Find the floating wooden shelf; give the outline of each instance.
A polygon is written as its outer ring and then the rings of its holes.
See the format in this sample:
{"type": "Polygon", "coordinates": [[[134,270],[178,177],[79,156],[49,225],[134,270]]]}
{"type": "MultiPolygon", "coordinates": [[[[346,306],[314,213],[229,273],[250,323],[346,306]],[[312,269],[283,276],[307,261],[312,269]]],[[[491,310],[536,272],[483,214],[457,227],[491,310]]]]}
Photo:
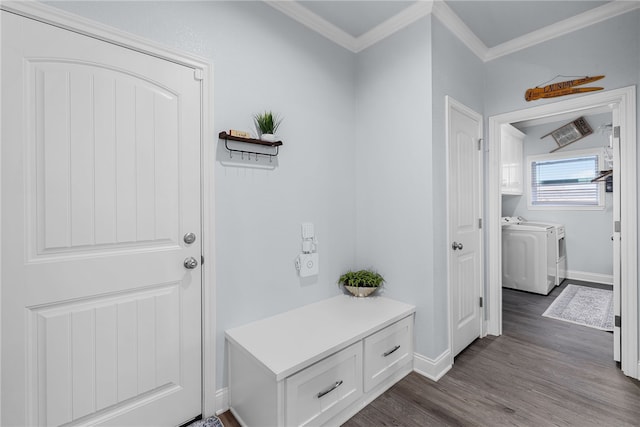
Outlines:
{"type": "Polygon", "coordinates": [[[228,134],[224,131],[219,133],[219,138],[222,139],[235,141],[262,145],[274,147],[283,145],[283,141],[275,141],[273,142],[250,138],[244,138],[240,137],[232,136],[228,134]]]}
{"type": "Polygon", "coordinates": [[[238,152],[242,154],[247,153],[250,157],[251,153],[256,155],[256,161],[258,155],[262,155],[269,156],[271,162],[271,158],[278,155],[279,151],[279,147],[283,145],[283,141],[265,141],[260,139],[246,138],[233,136],[224,131],[219,133],[219,138],[225,140],[225,147],[228,151],[229,149],[230,157],[232,152],[238,152]],[[261,153],[255,151],[251,151],[235,149],[228,147],[228,141],[233,141],[252,144],[255,144],[268,147],[275,147],[276,149],[275,154],[261,153]]]}

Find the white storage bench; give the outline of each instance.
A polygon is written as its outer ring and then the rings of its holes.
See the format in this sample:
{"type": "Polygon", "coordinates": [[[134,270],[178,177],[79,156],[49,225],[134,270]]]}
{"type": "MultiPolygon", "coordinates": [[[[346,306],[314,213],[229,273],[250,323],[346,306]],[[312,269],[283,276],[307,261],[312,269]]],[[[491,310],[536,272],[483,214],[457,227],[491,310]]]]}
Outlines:
{"type": "Polygon", "coordinates": [[[414,306],[382,297],[355,298],[344,294],[305,306],[262,320],[226,331],[229,372],[229,402],[231,411],[241,424],[249,427],[339,425],[347,420],[413,369],[413,342],[414,306]]]}

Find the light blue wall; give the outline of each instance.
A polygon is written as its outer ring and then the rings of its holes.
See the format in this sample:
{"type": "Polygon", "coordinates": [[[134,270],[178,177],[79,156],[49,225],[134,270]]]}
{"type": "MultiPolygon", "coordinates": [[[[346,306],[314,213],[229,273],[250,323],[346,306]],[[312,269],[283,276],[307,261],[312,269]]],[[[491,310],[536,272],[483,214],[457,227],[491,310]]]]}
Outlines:
{"type": "Polygon", "coordinates": [[[524,90],[558,75],[606,74],[602,83],[608,90],[640,83],[640,11],[629,13],[528,49],[483,64],[434,18],[427,17],[356,55],[337,46],[261,2],[88,2],[58,3],[54,5],[159,42],[209,59],[214,65],[214,126],[216,131],[233,127],[248,128],[251,115],[268,107],[286,117],[280,134],[284,142],[277,169],[270,171],[215,166],[216,236],[218,252],[216,259],[218,333],[217,388],[225,386],[223,330],[339,293],[334,281],[342,271],[352,266],[377,268],[388,278],[385,295],[418,305],[416,352],[434,359],[447,348],[445,145],[444,96],[448,94],[487,117],[532,106],[523,99],[524,90]],[[319,239],[321,272],[317,280],[300,281],[292,265],[300,247],[300,222],[314,221],[319,239]]]}
{"type": "MultiPolygon", "coordinates": [[[[495,115],[548,103],[558,102],[558,98],[544,99],[532,102],[525,102],[524,95],[526,89],[542,83],[558,75],[576,76],[605,74],[605,78],[588,86],[602,86],[607,90],[636,85],[636,96],[638,100],[638,87],[640,80],[640,9],[620,16],[607,20],[515,53],[491,61],[486,64],[485,118],[495,115]]],[[[637,124],[640,125],[640,109],[637,109],[638,117],[637,124]]]]}
{"type": "MultiPolygon", "coordinates": [[[[613,220],[613,193],[605,193],[605,210],[530,210],[528,206],[526,189],[522,196],[502,195],[502,216],[521,216],[528,220],[558,223],[566,225],[566,238],[567,264],[569,272],[590,273],[613,276],[613,243],[611,239],[613,220]]],[[[557,146],[552,137],[540,138],[569,121],[547,124],[522,129],[526,136],[524,143],[524,170],[526,174],[526,156],[548,153],[557,146]]],[[[562,149],[562,153],[592,148],[601,149],[608,144],[610,132],[604,134],[596,130],[600,125],[609,123],[613,120],[610,112],[586,118],[588,122],[593,129],[594,133],[562,149]]]]}
{"type": "Polygon", "coordinates": [[[558,98],[544,99],[526,103],[524,96],[526,89],[548,81],[557,75],[576,76],[605,74],[605,78],[595,83],[585,86],[603,86],[607,90],[614,89],[636,84],[640,81],[638,69],[640,50],[640,10],[636,10],[537,45],[491,61],[486,63],[486,72],[485,111],[486,117],[548,103],[558,102],[558,98]]]}
{"type": "MultiPolygon", "coordinates": [[[[178,49],[205,57],[214,64],[214,128],[216,132],[231,128],[252,129],[251,115],[269,108],[285,117],[279,133],[283,141],[276,170],[262,170],[222,166],[218,160],[215,165],[216,240],[217,252],[215,267],[217,286],[217,389],[226,385],[223,330],[334,295],[339,293],[336,281],[340,273],[355,263],[354,138],[354,78],[355,60],[354,55],[304,27],[262,2],[85,2],[53,3],[53,5],[178,49]],[[314,222],[319,243],[320,273],[317,279],[299,279],[293,261],[301,249],[301,222],[314,222]]],[[[219,159],[226,159],[227,154],[218,150],[219,159]]],[[[221,144],[217,139],[206,144],[221,144]]]]}
{"type": "MultiPolygon", "coordinates": [[[[588,86],[602,86],[607,90],[636,85],[636,95],[640,81],[640,76],[638,72],[640,61],[640,9],[632,12],[607,20],[569,34],[486,63],[487,77],[485,104],[486,118],[493,115],[558,101],[553,99],[525,102],[524,97],[525,90],[551,79],[558,74],[570,76],[585,75],[606,75],[604,79],[588,86]]],[[[586,233],[588,229],[583,223],[572,225],[568,232],[575,229],[571,234],[586,233]]],[[[589,260],[596,262],[592,255],[569,268],[573,269],[586,268],[580,266],[589,260]]],[[[609,242],[603,244],[608,248],[601,253],[609,254],[609,242]]],[[[557,216],[558,220],[568,221],[568,218],[557,216]]],[[[579,262],[576,255],[570,262],[579,262]]],[[[638,109],[638,124],[640,124],[640,109],[638,109]]],[[[602,240],[605,236],[599,236],[598,241],[602,240]]]]}
{"type": "Polygon", "coordinates": [[[433,116],[433,160],[430,177],[434,189],[433,208],[434,224],[434,291],[432,308],[434,312],[434,345],[430,357],[438,356],[448,347],[447,260],[450,248],[447,238],[446,157],[446,103],[445,99],[447,95],[482,115],[483,111],[484,63],[475,55],[437,19],[433,19],[432,31],[433,37],[433,77],[432,86],[433,96],[432,100],[433,116]]]}
{"type": "Polygon", "coordinates": [[[376,266],[390,280],[384,291],[387,296],[413,303],[417,306],[416,325],[416,352],[434,360],[448,348],[448,336],[446,210],[446,135],[445,96],[449,95],[482,114],[483,108],[483,63],[437,20],[428,17],[357,55],[356,87],[357,147],[356,151],[357,247],[357,260],[360,267],[376,266]]]}
{"type": "MultiPolygon", "coordinates": [[[[485,118],[497,114],[524,109],[531,106],[557,102],[555,99],[541,100],[529,103],[524,100],[524,93],[526,89],[542,83],[560,74],[569,76],[594,75],[605,74],[605,78],[597,82],[597,86],[602,86],[607,90],[636,85],[636,99],[638,99],[638,87],[640,80],[640,10],[635,10],[549,41],[486,63],[487,77],[485,100],[485,118]]],[[[640,109],[637,109],[637,126],[640,125],[640,109]]],[[[640,135],[637,127],[635,132],[640,135]]]]}
{"type": "Polygon", "coordinates": [[[373,267],[386,277],[384,295],[415,304],[417,308],[416,319],[416,351],[421,354],[431,354],[435,325],[433,317],[434,291],[433,264],[433,191],[430,167],[432,163],[431,140],[431,85],[430,18],[425,18],[358,54],[356,70],[356,181],[357,267],[373,267]]]}

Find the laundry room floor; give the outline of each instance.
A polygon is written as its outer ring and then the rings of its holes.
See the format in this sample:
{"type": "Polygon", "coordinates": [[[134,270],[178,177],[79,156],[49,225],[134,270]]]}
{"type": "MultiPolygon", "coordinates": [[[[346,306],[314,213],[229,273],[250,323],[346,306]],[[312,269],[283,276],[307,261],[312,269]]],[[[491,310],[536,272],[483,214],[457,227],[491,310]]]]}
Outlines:
{"type": "Polygon", "coordinates": [[[613,335],[612,333],[541,316],[557,296],[570,284],[611,290],[613,286],[575,280],[566,280],[559,286],[552,290],[548,296],[512,290],[503,288],[503,333],[514,338],[560,352],[568,356],[583,360],[597,361],[607,366],[615,366],[613,359],[613,335]]]}
{"type": "MultiPolygon", "coordinates": [[[[638,426],[640,418],[640,382],[623,375],[613,360],[611,333],[570,323],[542,317],[542,313],[566,285],[567,281],[546,296],[503,289],[503,336],[477,340],[457,356],[452,369],[436,383],[415,373],[410,374],[349,420],[344,426],[352,427],[389,426],[530,426],[638,426]]],[[[571,283],[588,286],[592,284],[572,280],[571,283]]]]}

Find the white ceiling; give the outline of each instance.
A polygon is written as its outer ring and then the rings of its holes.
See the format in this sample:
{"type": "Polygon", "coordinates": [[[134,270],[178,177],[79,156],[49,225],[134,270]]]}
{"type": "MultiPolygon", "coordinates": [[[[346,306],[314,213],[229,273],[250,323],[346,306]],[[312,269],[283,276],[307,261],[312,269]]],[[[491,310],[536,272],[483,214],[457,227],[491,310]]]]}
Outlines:
{"type": "Polygon", "coordinates": [[[301,3],[307,9],[330,22],[354,37],[358,37],[362,35],[383,22],[399,13],[416,1],[376,1],[366,0],[360,1],[346,0],[340,1],[332,0],[328,1],[308,0],[302,0],[301,3]]]}
{"type": "Polygon", "coordinates": [[[422,0],[416,1],[394,0],[314,0],[280,1],[264,0],[273,7],[346,48],[355,52],[363,50],[424,16],[432,14],[459,37],[469,48],[485,61],[507,54],[629,11],[640,7],[640,0],[610,0],[606,1],[588,0],[492,0],[422,0]]]}
{"type": "Polygon", "coordinates": [[[485,45],[490,48],[500,44],[572,17],[610,2],[590,0],[584,1],[470,1],[447,0],[447,4],[485,45]]]}

